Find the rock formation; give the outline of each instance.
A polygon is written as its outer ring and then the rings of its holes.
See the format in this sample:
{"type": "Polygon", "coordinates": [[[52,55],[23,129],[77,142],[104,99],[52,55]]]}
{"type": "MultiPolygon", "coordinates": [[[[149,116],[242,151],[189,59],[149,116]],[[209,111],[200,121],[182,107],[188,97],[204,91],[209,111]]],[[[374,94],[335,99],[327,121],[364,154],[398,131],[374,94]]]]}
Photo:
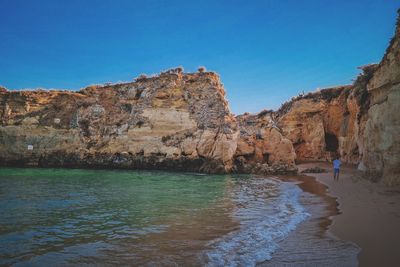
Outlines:
{"type": "Polygon", "coordinates": [[[255,115],[252,115],[247,113],[236,117],[238,122],[240,133],[238,141],[237,148],[235,155],[235,167],[238,172],[252,173],[279,173],[296,172],[295,163],[296,154],[291,141],[282,135],[281,129],[278,128],[273,117],[274,113],[271,111],[263,111],[255,115]]]}
{"type": "Polygon", "coordinates": [[[296,171],[295,161],[329,160],[337,153],[345,163],[358,164],[360,169],[379,177],[387,184],[400,184],[400,21],[398,20],[395,34],[381,62],[361,67],[363,71],[352,85],[338,86],[299,96],[286,103],[277,111],[264,111],[257,114],[246,114],[235,117],[230,113],[222,84],[217,74],[199,67],[199,73],[184,73],[181,68],[170,70],[153,77],[139,76],[134,82],[102,86],[91,86],[77,92],[51,90],[9,91],[0,86],[0,165],[121,168],[178,170],[220,173],[232,172],[261,173],[280,173],[296,171]]]}
{"type": "Polygon", "coordinates": [[[178,68],[150,78],[141,76],[135,82],[115,85],[88,87],[78,92],[62,91],[8,91],[3,88],[0,92],[0,165],[31,165],[36,166],[148,168],[213,172],[229,172],[233,166],[233,156],[236,150],[238,134],[235,118],[229,112],[224,90],[217,75],[211,72],[185,74],[178,68]]]}
{"type": "Polygon", "coordinates": [[[368,94],[369,107],[366,115],[364,115],[365,124],[361,128],[361,138],[362,154],[359,169],[375,172],[382,175],[384,182],[388,184],[400,184],[400,9],[395,35],[390,44],[381,62],[376,66],[366,87],[368,94]]]}
{"type": "MultiPolygon", "coordinates": [[[[295,148],[297,157],[297,161],[324,160],[331,158],[331,152],[348,150],[348,143],[350,143],[353,136],[353,127],[354,119],[356,115],[351,103],[348,103],[347,99],[352,87],[350,86],[341,86],[343,87],[332,88],[298,97],[282,106],[277,112],[277,121],[278,125],[282,130],[284,135],[291,140],[295,148]]],[[[353,161],[353,154],[345,156],[353,161]]],[[[347,153],[343,151],[343,156],[347,153]]]]}
{"type": "Polygon", "coordinates": [[[382,177],[385,184],[400,184],[400,47],[400,22],[398,18],[395,34],[383,58],[379,64],[372,64],[360,67],[363,72],[352,85],[324,89],[317,92],[299,96],[284,104],[276,113],[277,124],[282,130],[283,135],[292,141],[297,155],[297,161],[324,160],[330,159],[334,154],[338,153],[343,161],[354,164],[358,164],[358,169],[371,173],[373,177],[382,177]]]}

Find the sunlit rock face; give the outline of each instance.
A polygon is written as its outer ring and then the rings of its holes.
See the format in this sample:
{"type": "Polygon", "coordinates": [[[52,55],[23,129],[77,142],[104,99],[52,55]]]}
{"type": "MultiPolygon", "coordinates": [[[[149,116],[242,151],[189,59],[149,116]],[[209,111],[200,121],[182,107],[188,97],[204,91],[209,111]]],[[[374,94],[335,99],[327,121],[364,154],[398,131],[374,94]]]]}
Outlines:
{"type": "Polygon", "coordinates": [[[233,156],[236,150],[238,133],[236,121],[229,111],[224,91],[217,74],[209,72],[186,74],[180,69],[175,69],[150,78],[140,77],[135,82],[108,86],[91,86],[78,92],[58,91],[8,91],[3,88],[0,92],[0,114],[1,118],[0,137],[0,163],[4,165],[66,166],[141,168],[149,168],[211,172],[230,172],[233,165],[233,156]]]}
{"type": "Polygon", "coordinates": [[[217,74],[212,72],[184,73],[179,67],[154,77],[138,77],[135,82],[104,86],[90,86],[78,92],[64,91],[8,91],[3,88],[0,92],[0,112],[1,119],[0,134],[0,164],[5,165],[58,166],[69,167],[99,167],[178,170],[221,173],[232,172],[281,173],[295,170],[293,146],[288,139],[282,137],[280,129],[273,125],[271,114],[258,114],[256,124],[250,125],[251,116],[239,116],[240,125],[229,110],[224,89],[217,74]],[[252,146],[253,152],[245,152],[245,145],[252,146]]]}
{"type": "Polygon", "coordinates": [[[323,161],[330,160],[338,154],[343,162],[358,165],[359,169],[371,174],[371,178],[381,177],[386,184],[400,184],[400,108],[400,68],[397,62],[392,64],[390,68],[397,68],[398,75],[381,79],[378,70],[383,64],[362,66],[363,72],[352,85],[326,89],[295,98],[282,106],[280,110],[276,112],[277,124],[282,131],[283,136],[289,139],[293,144],[296,154],[296,162],[309,161],[323,161]],[[379,86],[375,81],[375,77],[381,80],[379,86]]]}
{"type": "Polygon", "coordinates": [[[263,111],[257,114],[244,114],[237,117],[240,133],[237,148],[235,155],[235,167],[238,172],[269,173],[279,173],[296,172],[295,163],[296,154],[291,141],[282,135],[282,131],[277,126],[273,118],[274,114],[272,111],[263,111]]]}
{"type": "Polygon", "coordinates": [[[291,140],[296,151],[297,161],[329,160],[337,153],[343,161],[348,163],[357,164],[359,169],[371,174],[371,178],[381,177],[384,183],[391,185],[400,184],[400,34],[399,19],[398,21],[396,31],[384,56],[379,64],[372,64],[360,67],[363,72],[357,78],[352,85],[325,89],[317,92],[299,96],[284,104],[276,113],[277,122],[284,136],[291,140]]]}
{"type": "Polygon", "coordinates": [[[355,122],[358,110],[358,107],[350,96],[353,86],[341,86],[334,88],[324,89],[320,91],[295,98],[291,101],[283,105],[277,113],[278,126],[282,129],[283,135],[292,141],[297,155],[297,161],[329,160],[333,157],[335,153],[340,153],[345,161],[354,163],[358,162],[359,157],[356,142],[354,135],[355,131],[355,122]]]}
{"type": "Polygon", "coordinates": [[[366,115],[364,115],[364,125],[362,125],[362,130],[361,141],[363,145],[363,151],[359,168],[375,173],[382,174],[383,181],[388,184],[400,184],[400,21],[398,17],[397,27],[395,34],[382,60],[376,67],[366,87],[368,92],[369,100],[369,108],[366,115]]]}
{"type": "Polygon", "coordinates": [[[257,114],[246,114],[235,117],[229,111],[224,89],[217,74],[203,69],[197,73],[184,73],[181,68],[170,70],[153,77],[140,76],[134,82],[102,86],[91,86],[77,92],[51,90],[9,91],[0,86],[0,165],[121,168],[178,170],[217,173],[237,172],[256,173],[284,173],[296,171],[295,161],[331,160],[337,153],[344,162],[358,165],[359,169],[381,178],[388,185],[400,184],[400,31],[398,22],[395,34],[381,62],[360,67],[362,71],[353,84],[320,90],[316,92],[298,96],[286,103],[277,111],[264,111],[257,114]]]}

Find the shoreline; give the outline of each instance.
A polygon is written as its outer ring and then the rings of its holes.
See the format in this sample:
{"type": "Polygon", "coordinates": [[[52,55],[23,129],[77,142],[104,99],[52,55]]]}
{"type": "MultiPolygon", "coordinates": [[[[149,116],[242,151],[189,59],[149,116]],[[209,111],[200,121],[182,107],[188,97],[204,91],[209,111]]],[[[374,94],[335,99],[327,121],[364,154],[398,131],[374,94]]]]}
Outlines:
{"type": "MultiPolygon", "coordinates": [[[[288,175],[278,176],[282,180],[296,183],[304,192],[318,196],[326,202],[326,216],[319,217],[319,227],[322,231],[333,235],[341,240],[354,243],[361,249],[357,257],[359,266],[397,266],[400,261],[398,250],[400,246],[400,232],[398,228],[400,224],[400,187],[388,187],[380,183],[374,183],[361,177],[361,173],[352,166],[342,166],[339,181],[333,181],[332,175],[331,164],[322,162],[310,162],[297,165],[299,170],[299,176],[288,175]],[[327,173],[310,173],[300,174],[303,169],[318,167],[325,169],[327,173]]],[[[261,266],[268,266],[268,262],[259,264],[261,266]]]]}
{"type": "Polygon", "coordinates": [[[302,192],[299,197],[298,201],[303,206],[304,210],[308,215],[306,219],[298,224],[295,230],[289,233],[287,237],[279,242],[279,246],[270,259],[263,262],[259,262],[256,266],[260,267],[279,266],[358,266],[358,261],[357,256],[361,249],[358,245],[353,242],[342,239],[330,232],[329,229],[332,224],[332,218],[340,214],[336,197],[332,196],[328,193],[328,186],[320,182],[314,177],[302,174],[295,176],[277,176],[277,178],[283,182],[287,182],[297,186],[302,192]]]}
{"type": "Polygon", "coordinates": [[[338,214],[332,214],[329,218],[332,222],[327,225],[327,230],[342,240],[353,242],[361,248],[358,258],[359,266],[397,266],[400,262],[400,254],[398,253],[400,245],[400,187],[389,187],[363,179],[360,172],[353,166],[343,166],[340,174],[339,181],[334,181],[330,163],[315,162],[313,163],[303,163],[298,165],[299,173],[304,169],[318,166],[328,171],[325,173],[309,173],[303,174],[315,178],[315,180],[326,187],[326,196],[336,198],[338,211],[338,214]]]}

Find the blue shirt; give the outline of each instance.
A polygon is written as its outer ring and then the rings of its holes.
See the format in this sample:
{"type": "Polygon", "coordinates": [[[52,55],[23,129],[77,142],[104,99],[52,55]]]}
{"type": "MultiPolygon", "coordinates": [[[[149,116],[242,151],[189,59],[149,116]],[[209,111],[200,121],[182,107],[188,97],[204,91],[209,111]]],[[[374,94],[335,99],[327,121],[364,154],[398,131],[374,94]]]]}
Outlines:
{"type": "Polygon", "coordinates": [[[333,163],[334,169],[339,169],[341,164],[341,161],[338,159],[334,160],[333,163]]]}

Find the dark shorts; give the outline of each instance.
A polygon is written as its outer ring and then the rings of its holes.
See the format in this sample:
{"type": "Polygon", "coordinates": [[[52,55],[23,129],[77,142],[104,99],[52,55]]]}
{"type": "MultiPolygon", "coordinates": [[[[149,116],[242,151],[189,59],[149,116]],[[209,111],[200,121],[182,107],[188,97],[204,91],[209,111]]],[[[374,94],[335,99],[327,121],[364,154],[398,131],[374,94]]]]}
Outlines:
{"type": "Polygon", "coordinates": [[[340,169],[334,168],[334,175],[339,174],[340,169]]]}

